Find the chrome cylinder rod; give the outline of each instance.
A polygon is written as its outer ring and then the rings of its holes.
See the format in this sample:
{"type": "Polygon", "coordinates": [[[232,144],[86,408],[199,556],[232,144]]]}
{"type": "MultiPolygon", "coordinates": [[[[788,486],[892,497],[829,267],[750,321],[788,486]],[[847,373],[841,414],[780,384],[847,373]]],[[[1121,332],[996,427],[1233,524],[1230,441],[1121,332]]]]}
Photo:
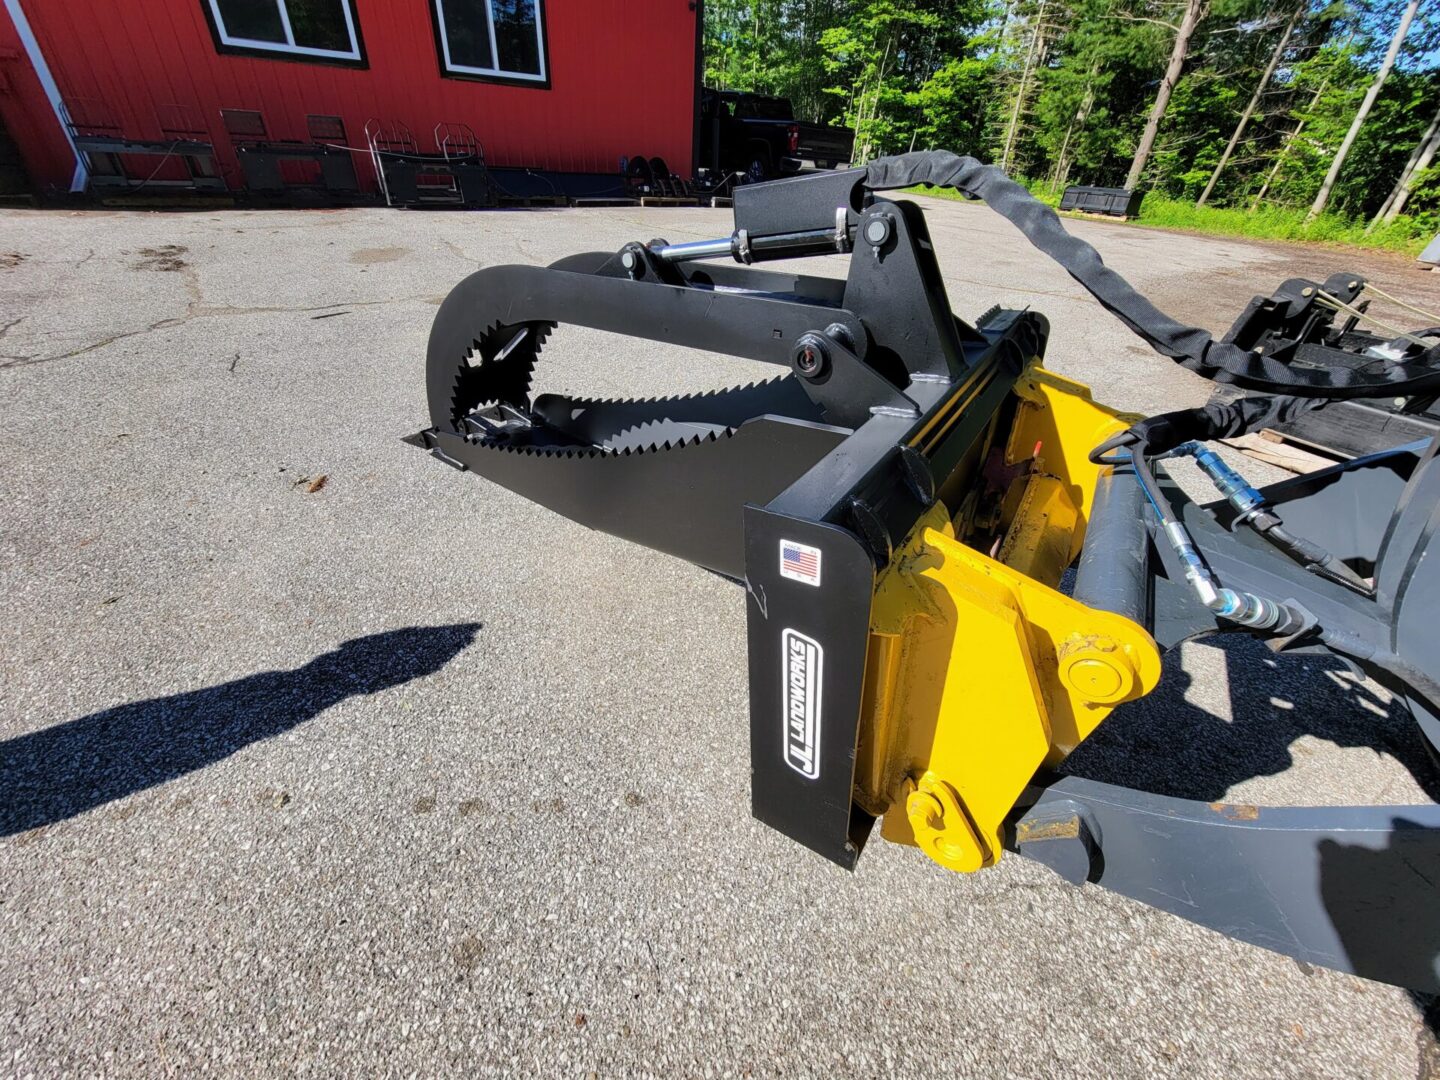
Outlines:
{"type": "Polygon", "coordinates": [[[838,244],[836,231],[822,229],[753,237],[741,230],[730,237],[668,245],[650,250],[659,258],[671,263],[730,256],[743,263],[809,255],[843,252],[848,250],[848,233],[844,245],[838,244]]]}
{"type": "Polygon", "coordinates": [[[652,250],[657,257],[670,262],[679,262],[728,256],[732,254],[732,238],[726,237],[720,239],[696,241],[669,245],[652,250]]]}

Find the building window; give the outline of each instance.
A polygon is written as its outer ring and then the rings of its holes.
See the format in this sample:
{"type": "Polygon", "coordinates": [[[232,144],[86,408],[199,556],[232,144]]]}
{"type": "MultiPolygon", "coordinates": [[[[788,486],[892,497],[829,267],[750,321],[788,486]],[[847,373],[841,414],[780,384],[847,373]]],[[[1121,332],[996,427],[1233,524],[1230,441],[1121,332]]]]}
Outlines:
{"type": "Polygon", "coordinates": [[[432,0],[443,73],[448,75],[544,84],[548,78],[541,0],[432,0]]]}
{"type": "Polygon", "coordinates": [[[218,46],[224,51],[285,55],[300,59],[337,62],[363,63],[364,59],[351,0],[202,0],[212,24],[218,46]]]}

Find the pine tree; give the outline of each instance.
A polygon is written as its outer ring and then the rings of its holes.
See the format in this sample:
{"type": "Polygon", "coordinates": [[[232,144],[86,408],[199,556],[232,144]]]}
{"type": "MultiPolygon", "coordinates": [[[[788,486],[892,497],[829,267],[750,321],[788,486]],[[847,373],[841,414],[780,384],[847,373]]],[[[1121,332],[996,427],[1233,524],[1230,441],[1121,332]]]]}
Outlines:
{"type": "Polygon", "coordinates": [[[1408,0],[1383,61],[1357,111],[1346,135],[1335,154],[1328,172],[1309,210],[1308,218],[1313,219],[1325,210],[1345,162],[1390,73],[1419,6],[1420,0],[1408,0]]]}
{"type": "Polygon", "coordinates": [[[1168,64],[1131,165],[1124,187],[1132,190],[1137,187],[1144,172],[1175,87],[1179,81],[1194,32],[1209,9],[1209,0],[1187,0],[1185,10],[1178,28],[1168,64]]]}
{"type": "Polygon", "coordinates": [[[1207,202],[1256,110],[1292,38],[1296,25],[1304,13],[1304,6],[1296,8],[1287,23],[1246,107],[1243,111],[1230,138],[1203,191],[1196,202],[1197,207],[1202,206],[1207,202]]]}

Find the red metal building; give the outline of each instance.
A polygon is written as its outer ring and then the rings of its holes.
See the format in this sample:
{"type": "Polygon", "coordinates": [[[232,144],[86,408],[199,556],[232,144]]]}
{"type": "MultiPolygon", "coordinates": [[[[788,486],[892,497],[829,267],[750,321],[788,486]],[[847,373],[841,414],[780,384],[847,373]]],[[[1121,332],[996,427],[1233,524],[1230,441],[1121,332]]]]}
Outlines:
{"type": "MultiPolygon", "coordinates": [[[[422,152],[456,128],[472,129],[489,164],[568,172],[615,173],[622,155],[661,156],[679,172],[693,165],[698,83],[700,0],[0,0],[0,118],[18,146],[37,194],[84,190],[88,170],[102,167],[77,149],[76,134],[112,133],[117,142],[180,145],[180,140],[214,144],[215,186],[240,188],[236,117],[263,124],[263,137],[278,141],[341,143],[364,149],[367,123],[410,131],[422,152]]],[[[360,184],[373,191],[376,182],[368,154],[354,154],[360,184]]],[[[186,166],[178,157],[158,164],[165,177],[186,166]]]]}

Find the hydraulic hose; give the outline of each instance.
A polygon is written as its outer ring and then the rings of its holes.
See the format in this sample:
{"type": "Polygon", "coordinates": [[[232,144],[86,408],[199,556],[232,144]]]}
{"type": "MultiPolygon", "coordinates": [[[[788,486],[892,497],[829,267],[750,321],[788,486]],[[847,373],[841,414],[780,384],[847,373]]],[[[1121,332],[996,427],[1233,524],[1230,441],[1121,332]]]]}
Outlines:
{"type": "Polygon", "coordinates": [[[1312,572],[1367,596],[1374,595],[1371,585],[1335,555],[1314,542],[1290,533],[1272,510],[1260,510],[1245,521],[1260,535],[1312,572]]]}
{"type": "MultiPolygon", "coordinates": [[[[1129,458],[1140,486],[1159,521],[1161,532],[1184,569],[1184,575],[1198,601],[1216,616],[1249,628],[1283,634],[1295,632],[1304,621],[1286,605],[1255,594],[1224,587],[1209,568],[1183,523],[1160,493],[1149,462],[1144,454],[1131,451],[1129,458]]],[[[1099,462],[1113,465],[1116,461],[1100,456],[1099,462]]],[[[1097,460],[1097,454],[1091,454],[1091,460],[1097,460]]]]}
{"type": "Polygon", "coordinates": [[[995,166],[946,151],[926,151],[878,159],[865,166],[865,187],[872,191],[896,190],[922,184],[952,188],[982,201],[1017,227],[1029,242],[1063,267],[1097,301],[1158,352],[1209,379],[1282,394],[1337,399],[1434,393],[1440,389],[1440,346],[1431,347],[1416,358],[1388,365],[1381,373],[1349,368],[1309,368],[1292,366],[1263,353],[1218,340],[1202,329],[1182,324],[1159,310],[1123,277],[1105,265],[1095,248],[1067,232],[1056,213],[995,166]]]}
{"type": "Polygon", "coordinates": [[[1369,584],[1340,559],[1320,545],[1289,532],[1276,512],[1268,506],[1264,496],[1235,471],[1216,453],[1201,443],[1191,441],[1180,445],[1163,456],[1168,457],[1191,456],[1237,512],[1236,523],[1245,525],[1313,573],[1365,595],[1372,594],[1369,584]]]}

